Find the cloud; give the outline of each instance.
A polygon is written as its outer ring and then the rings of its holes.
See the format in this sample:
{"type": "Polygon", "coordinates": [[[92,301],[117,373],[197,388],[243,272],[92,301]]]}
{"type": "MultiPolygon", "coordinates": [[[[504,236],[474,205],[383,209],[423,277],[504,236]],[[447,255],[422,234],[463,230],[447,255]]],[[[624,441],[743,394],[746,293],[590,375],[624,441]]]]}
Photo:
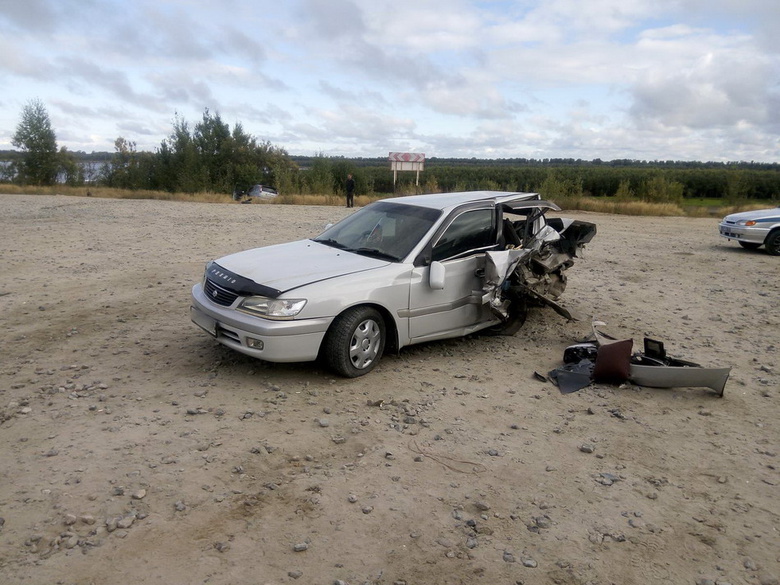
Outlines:
{"type": "Polygon", "coordinates": [[[370,156],[397,148],[425,149],[433,156],[533,156],[589,158],[730,158],[780,159],[780,40],[780,11],[775,0],[595,0],[585,6],[578,0],[372,0],[289,0],[226,0],[217,4],[184,0],[140,0],[122,3],[86,0],[0,0],[0,82],[4,89],[0,111],[0,149],[24,102],[37,96],[52,107],[58,135],[71,150],[92,147],[98,135],[110,151],[117,133],[152,149],[169,133],[173,112],[196,121],[206,107],[263,139],[278,140],[292,153],[316,149],[337,154],[370,156]]]}
{"type": "Polygon", "coordinates": [[[665,56],[654,64],[647,58],[641,75],[632,86],[633,103],[630,109],[631,116],[641,125],[656,122],[662,125],[702,129],[734,126],[744,123],[760,125],[778,123],[774,108],[780,96],[780,89],[773,80],[777,65],[760,52],[749,37],[739,36],[725,38],[680,27],[646,32],[639,46],[648,55],[665,56]]]}

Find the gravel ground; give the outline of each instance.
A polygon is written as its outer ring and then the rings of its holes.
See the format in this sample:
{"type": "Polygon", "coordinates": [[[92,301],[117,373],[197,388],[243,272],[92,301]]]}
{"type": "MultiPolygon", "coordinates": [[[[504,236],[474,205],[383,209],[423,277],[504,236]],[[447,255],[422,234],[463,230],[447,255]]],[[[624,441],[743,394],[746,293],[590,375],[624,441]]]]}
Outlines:
{"type": "Polygon", "coordinates": [[[537,309],[514,338],[477,336],[411,347],[384,358],[373,374],[353,380],[336,378],[316,364],[266,364],[222,348],[188,320],[189,294],[206,261],[237,250],[311,236],[353,210],[332,207],[180,203],[45,196],[0,195],[0,226],[5,274],[0,283],[0,582],[48,584],[180,583],[463,584],[777,584],[780,576],[779,432],[780,260],[717,238],[717,220],[569,214],[598,224],[599,233],[570,274],[564,304],[586,318],[569,324],[550,309],[537,309]],[[564,347],[587,336],[592,316],[618,337],[661,339],[670,354],[707,365],[733,367],[723,398],[703,388],[656,389],[598,384],[568,395],[532,376],[560,365],[564,347]]]}

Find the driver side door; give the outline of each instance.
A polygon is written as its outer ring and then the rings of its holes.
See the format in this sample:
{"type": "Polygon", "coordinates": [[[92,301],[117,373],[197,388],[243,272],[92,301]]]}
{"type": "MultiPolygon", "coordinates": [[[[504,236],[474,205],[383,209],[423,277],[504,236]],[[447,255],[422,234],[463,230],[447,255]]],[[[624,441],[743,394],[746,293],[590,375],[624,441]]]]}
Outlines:
{"type": "Polygon", "coordinates": [[[482,290],[484,281],[485,251],[495,249],[497,236],[495,207],[490,205],[466,210],[454,215],[444,229],[434,236],[430,250],[430,260],[442,263],[445,273],[443,289],[435,290],[429,285],[430,261],[424,266],[416,266],[413,271],[410,290],[409,337],[414,342],[451,337],[468,333],[470,328],[484,320],[484,308],[482,302],[482,290]]]}

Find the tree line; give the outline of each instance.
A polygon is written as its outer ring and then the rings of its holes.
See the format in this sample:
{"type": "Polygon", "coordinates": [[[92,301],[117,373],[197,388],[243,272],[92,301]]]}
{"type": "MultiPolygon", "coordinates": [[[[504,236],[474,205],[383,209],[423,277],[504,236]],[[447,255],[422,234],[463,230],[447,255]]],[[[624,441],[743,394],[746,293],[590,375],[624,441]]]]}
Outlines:
{"type": "Polygon", "coordinates": [[[34,99],[23,108],[21,120],[11,141],[20,151],[0,152],[2,180],[31,185],[50,185],[60,182],[75,185],[95,184],[124,189],[194,193],[206,191],[229,194],[257,183],[275,187],[281,194],[342,194],[348,173],[355,177],[357,194],[396,194],[474,190],[537,191],[551,199],[558,197],[599,196],[676,203],[686,198],[721,199],[732,203],[747,200],[777,200],[780,195],[780,164],[747,162],[636,161],[622,160],[606,161],[559,158],[545,159],[486,159],[428,158],[418,186],[414,173],[399,173],[399,181],[394,184],[387,157],[363,158],[328,157],[323,152],[309,157],[290,155],[283,149],[249,135],[238,122],[232,128],[217,114],[205,109],[201,119],[193,125],[177,114],[174,118],[171,132],[154,152],[138,151],[135,142],[120,136],[115,140],[113,153],[76,153],[57,147],[56,136],[44,104],[34,99]]]}
{"type": "Polygon", "coordinates": [[[114,141],[115,153],[104,156],[104,152],[92,157],[57,148],[56,135],[45,107],[38,99],[24,105],[21,120],[11,141],[20,151],[6,157],[2,170],[4,180],[24,185],[52,185],[59,182],[75,186],[90,184],[133,190],[151,190],[192,193],[208,191],[230,193],[237,187],[241,188],[258,183],[273,185],[298,169],[285,150],[259,140],[245,131],[240,123],[230,127],[218,114],[205,110],[201,120],[193,125],[176,113],[171,132],[154,152],[139,151],[135,142],[120,136],[114,141]]]}

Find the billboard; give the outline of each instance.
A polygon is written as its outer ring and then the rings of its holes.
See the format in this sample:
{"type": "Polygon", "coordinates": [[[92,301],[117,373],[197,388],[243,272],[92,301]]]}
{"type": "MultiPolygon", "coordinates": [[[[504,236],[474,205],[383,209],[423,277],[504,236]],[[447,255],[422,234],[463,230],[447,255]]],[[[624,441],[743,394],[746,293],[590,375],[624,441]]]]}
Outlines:
{"type": "Polygon", "coordinates": [[[412,153],[390,152],[389,159],[394,176],[394,186],[397,181],[397,172],[402,171],[412,171],[417,173],[416,180],[416,184],[419,185],[419,173],[424,170],[425,153],[412,153]]]}

